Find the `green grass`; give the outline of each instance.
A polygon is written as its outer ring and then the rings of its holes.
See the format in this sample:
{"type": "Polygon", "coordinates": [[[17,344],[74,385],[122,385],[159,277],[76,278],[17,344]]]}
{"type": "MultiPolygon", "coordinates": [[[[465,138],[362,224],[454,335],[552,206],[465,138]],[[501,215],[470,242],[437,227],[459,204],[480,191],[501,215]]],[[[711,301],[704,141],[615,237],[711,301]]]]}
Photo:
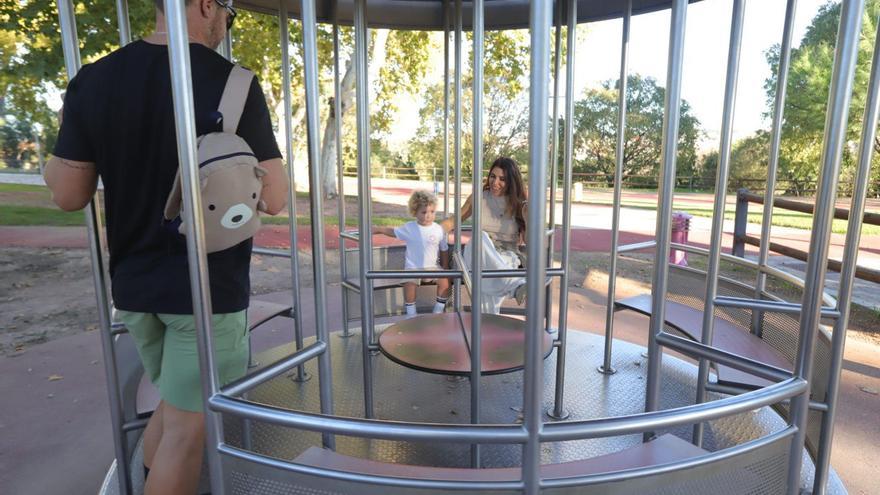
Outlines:
{"type": "Polygon", "coordinates": [[[7,205],[0,205],[0,225],[15,226],[80,226],[85,225],[85,217],[83,211],[67,212],[54,208],[50,208],[29,206],[7,205]]]}
{"type": "Polygon", "coordinates": [[[0,193],[5,192],[44,192],[49,193],[47,186],[38,185],[16,184],[0,183],[0,193]]]}
{"type": "MultiPolygon", "coordinates": [[[[780,208],[774,208],[772,219],[772,226],[785,227],[806,230],[812,230],[812,215],[800,212],[796,212],[780,208]]],[[[672,208],[676,211],[682,211],[695,216],[710,218],[714,216],[713,209],[695,207],[680,203],[675,203],[672,208]]],[[[648,210],[656,210],[656,201],[627,199],[621,207],[648,210]]],[[[754,206],[748,214],[748,223],[761,224],[763,219],[763,212],[755,210],[761,206],[754,206]]],[[[832,224],[832,232],[843,234],[847,232],[847,220],[835,219],[832,224]]],[[[880,235],[880,226],[875,225],[863,224],[862,229],[862,235],[880,235]]],[[[609,200],[591,200],[584,203],[609,206],[613,203],[609,200]]],[[[735,211],[725,211],[725,220],[735,220],[735,211]]],[[[734,208],[731,204],[727,208],[734,208]]]]}
{"type": "MultiPolygon", "coordinates": [[[[394,216],[384,216],[380,217],[372,217],[373,226],[393,226],[402,225],[411,219],[410,217],[394,216]]],[[[289,217],[280,215],[278,216],[263,216],[261,221],[265,224],[276,225],[289,225],[289,217]]],[[[337,216],[325,216],[323,220],[326,226],[338,226],[339,221],[337,216]]],[[[297,226],[306,226],[311,225],[309,216],[303,215],[297,215],[297,226]]],[[[357,218],[346,217],[346,226],[358,226],[357,218]]]]}

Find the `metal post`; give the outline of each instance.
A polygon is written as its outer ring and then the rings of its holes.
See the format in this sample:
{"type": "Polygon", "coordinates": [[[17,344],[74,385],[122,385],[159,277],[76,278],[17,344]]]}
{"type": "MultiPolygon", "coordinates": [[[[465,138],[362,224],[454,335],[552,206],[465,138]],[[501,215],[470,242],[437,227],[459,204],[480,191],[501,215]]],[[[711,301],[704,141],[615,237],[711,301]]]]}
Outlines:
{"type": "MultiPolygon", "coordinates": [[[[734,226],[734,233],[733,237],[732,254],[741,258],[745,258],[745,238],[747,229],[749,201],[747,195],[749,192],[746,188],[742,188],[737,191],[737,198],[735,207],[734,226]]],[[[762,247],[769,238],[761,240],[762,247]]],[[[756,292],[756,298],[760,298],[762,293],[756,292]]],[[[769,248],[769,241],[766,246],[769,248]]],[[[769,225],[768,227],[768,237],[769,235],[769,225]]]]}
{"type": "MultiPolygon", "coordinates": [[[[316,334],[318,342],[329,343],[326,309],[326,293],[323,210],[321,188],[321,148],[319,136],[320,118],[318,103],[318,77],[315,0],[304,0],[302,4],[303,58],[308,151],[309,159],[309,185],[311,204],[311,211],[313,266],[315,298],[316,334]]],[[[322,414],[333,414],[332,381],[330,355],[330,351],[321,353],[318,360],[320,407],[322,414]]],[[[335,438],[325,431],[322,435],[323,447],[335,449],[335,438]]]]}
{"type": "MultiPolygon", "coordinates": [[[[786,97],[794,18],[797,4],[797,0],[787,0],[784,26],[777,77],[770,144],[770,151],[761,228],[757,277],[755,289],[755,298],[761,298],[766,286],[766,274],[763,269],[767,264],[769,256],[769,249],[772,218],[780,150],[784,108],[786,97]]],[[[760,337],[762,333],[761,319],[762,312],[754,311],[751,326],[751,332],[760,337]]],[[[744,256],[744,244],[734,235],[734,256],[744,256]],[[735,250],[739,241],[739,253],[735,250]]],[[[742,228],[742,234],[745,234],[745,228],[742,228]]]]}
{"type": "MultiPolygon", "coordinates": [[[[861,25],[864,0],[844,0],[842,4],[835,57],[827,108],[822,159],[810,244],[811,248],[805,275],[798,347],[793,375],[809,382],[812,377],[814,346],[820,320],[828,251],[842,150],[846,142],[846,124],[848,118],[861,25]]],[[[791,399],[791,423],[797,430],[792,440],[788,478],[788,488],[791,495],[798,493],[800,483],[801,459],[806,436],[806,429],[809,416],[809,390],[791,399]]]]}
{"type": "MultiPolygon", "coordinates": [[[[832,358],[828,374],[828,386],[825,399],[828,409],[822,418],[814,481],[813,493],[820,495],[825,493],[828,476],[836,413],[848,320],[850,313],[850,297],[852,293],[868,184],[880,106],[880,50],[875,49],[872,63],[865,109],[859,154],[858,169],[852,197],[840,279],[840,284],[837,296],[837,308],[841,314],[835,321],[832,337],[832,358]]],[[[874,42],[880,41],[880,25],[878,27],[874,42]]]]}
{"type": "Polygon", "coordinates": [[[612,214],[611,245],[607,305],[606,303],[604,356],[603,363],[598,369],[600,373],[612,375],[617,371],[611,366],[611,357],[613,342],[614,305],[616,289],[616,280],[619,244],[620,210],[621,204],[623,167],[624,163],[627,102],[626,100],[628,71],[628,55],[631,17],[632,13],[632,0],[628,0],[624,17],[622,30],[618,100],[618,118],[616,152],[612,214]]]}
{"type": "Polygon", "coordinates": [[[118,31],[120,42],[120,47],[124,46],[131,42],[131,34],[129,16],[128,4],[127,0],[116,0],[117,13],[118,31]]]}
{"type": "MultiPolygon", "coordinates": [[[[662,350],[657,341],[657,336],[663,332],[665,312],[665,298],[667,288],[671,214],[675,180],[677,147],[680,116],[681,80],[687,5],[687,0],[673,0],[671,12],[669,52],[665,99],[659,192],[656,225],[656,237],[657,243],[654,260],[654,270],[652,278],[652,313],[649,324],[648,362],[645,411],[657,410],[659,403],[660,370],[662,355],[662,350]]],[[[652,432],[645,432],[646,440],[652,436],[652,432]]]]}
{"type": "MultiPolygon", "coordinates": [[[[96,195],[92,200],[85,214],[89,243],[89,253],[91,262],[101,336],[101,341],[110,410],[115,455],[117,460],[116,466],[120,494],[125,495],[132,493],[130,467],[127,456],[128,443],[122,428],[124,417],[119,386],[115,351],[111,330],[109,295],[105,273],[100,208],[96,195]]],[[[81,62],[74,9],[71,0],[58,0],[57,3],[63,53],[68,80],[72,80],[81,67],[81,62]]]]}
{"type": "Polygon", "coordinates": [[[200,368],[202,372],[202,388],[204,411],[206,425],[207,451],[212,493],[224,494],[222,467],[217,447],[224,437],[222,419],[219,413],[211,411],[208,404],[211,397],[217,393],[219,380],[213,354],[212,310],[208,277],[207,254],[205,245],[201,199],[199,183],[195,121],[188,33],[186,18],[185,1],[165,0],[166,28],[168,35],[171,79],[178,153],[183,188],[183,221],[187,228],[186,237],[188,262],[200,368]]]}
{"type": "MultiPolygon", "coordinates": [[[[470,378],[471,398],[471,423],[476,424],[480,423],[480,401],[481,349],[481,330],[482,304],[478,305],[482,291],[482,246],[481,223],[481,205],[482,187],[474,187],[472,191],[472,208],[473,232],[470,242],[472,250],[472,303],[471,320],[472,324],[471,339],[471,374],[470,378]]],[[[473,47],[473,157],[472,178],[473,184],[479,184],[482,174],[483,152],[482,154],[483,106],[484,6],[483,0],[474,0],[472,29],[473,47]]],[[[473,444],[471,448],[471,464],[473,468],[480,468],[480,444],[473,444]]]]}
{"type": "MultiPolygon", "coordinates": [[[[292,129],[292,115],[289,49],[290,44],[288,14],[285,0],[279,0],[279,14],[280,38],[282,65],[282,79],[284,110],[285,145],[288,165],[288,178],[290,185],[288,197],[288,211],[290,235],[290,250],[292,307],[294,308],[294,335],[296,350],[300,350],[304,347],[302,328],[302,312],[300,292],[300,279],[298,257],[296,211],[296,199],[295,176],[293,162],[294,155],[292,129]]],[[[309,378],[303,367],[298,365],[295,380],[304,381],[309,378]]]]}
{"type": "MultiPolygon", "coordinates": [[[[552,125],[551,123],[552,135],[550,141],[550,180],[549,215],[549,228],[552,233],[548,237],[546,266],[552,268],[553,260],[555,229],[555,217],[557,186],[557,181],[559,117],[559,111],[558,107],[561,63],[561,33],[564,4],[562,0],[556,0],[555,6],[556,10],[555,14],[553,86],[552,125]]],[[[546,331],[551,332],[552,310],[552,288],[550,284],[545,287],[546,297],[545,320],[546,331]]]]}
{"type": "MultiPolygon", "coordinates": [[[[340,234],[345,231],[346,223],[344,184],[344,173],[342,155],[342,127],[341,84],[339,72],[339,43],[338,0],[334,0],[333,5],[333,67],[334,103],[333,110],[335,117],[334,121],[336,138],[336,161],[338,190],[337,203],[339,230],[340,234]]],[[[341,337],[347,338],[351,336],[349,324],[348,287],[344,284],[340,284],[343,331],[341,337]]],[[[340,235],[339,240],[340,279],[344,281],[348,280],[347,260],[345,253],[347,240],[340,235]]]]}
{"type": "MultiPolygon", "coordinates": [[[[523,445],[522,476],[526,494],[536,495],[540,492],[540,447],[539,436],[543,427],[541,405],[542,400],[543,366],[542,338],[545,301],[544,288],[546,265],[541,256],[546,250],[547,237],[544,229],[532,227],[527,230],[527,298],[529,302],[526,309],[527,338],[523,394],[524,426],[528,434],[528,441],[523,445]]],[[[547,128],[550,49],[549,34],[552,18],[552,0],[536,0],[530,3],[530,36],[531,40],[529,135],[529,203],[527,225],[544,225],[546,211],[547,150],[547,128]]]]}
{"type": "MultiPolygon", "coordinates": [[[[734,0],[733,4],[722,119],[718,168],[716,174],[714,211],[711,232],[702,325],[703,330],[701,342],[709,346],[713,345],[715,299],[717,294],[724,215],[731,154],[733,126],[745,6],[745,0],[734,0]]],[[[709,361],[701,356],[699,360],[696,399],[696,403],[702,403],[705,399],[709,370],[709,361]]],[[[694,423],[693,434],[693,443],[698,446],[702,446],[704,423],[694,423]]]]}
{"type": "Polygon", "coordinates": [[[443,174],[444,178],[443,199],[443,217],[448,219],[449,211],[448,205],[449,175],[449,93],[450,88],[449,79],[449,64],[450,8],[450,0],[443,0],[444,52],[444,70],[443,74],[444,92],[444,97],[443,152],[443,174]]]}
{"type": "Polygon", "coordinates": [[[217,50],[222,56],[228,60],[232,61],[232,34],[231,30],[227,31],[226,35],[217,50]]]}
{"type": "Polygon", "coordinates": [[[577,0],[569,0],[565,10],[567,15],[566,57],[565,130],[563,204],[561,267],[563,271],[560,281],[560,294],[558,324],[558,337],[559,345],[556,350],[557,356],[554,407],[546,412],[552,418],[561,420],[569,417],[569,412],[564,409],[564,395],[567,331],[569,260],[571,229],[571,207],[574,99],[574,59],[577,23],[577,0]]]}
{"type": "MultiPolygon", "coordinates": [[[[461,161],[462,143],[461,135],[463,123],[462,106],[462,52],[461,48],[463,36],[462,31],[462,0],[455,0],[454,7],[454,89],[455,93],[454,106],[454,112],[455,116],[454,131],[455,201],[455,225],[454,238],[456,251],[460,253],[462,248],[461,239],[462,206],[461,199],[461,190],[462,186],[461,173],[461,161]]],[[[461,279],[457,277],[454,281],[454,307],[457,312],[462,312],[462,301],[461,279]]],[[[479,188],[479,183],[472,185],[472,192],[479,188]]],[[[474,308],[474,303],[472,299],[470,307],[474,308]]]]}
{"type": "Polygon", "coordinates": [[[368,102],[369,95],[368,76],[368,59],[367,54],[369,42],[367,34],[366,0],[355,0],[354,11],[356,86],[358,179],[360,206],[359,213],[360,240],[359,245],[361,320],[364,398],[365,418],[374,418],[373,407],[372,365],[370,349],[373,320],[372,279],[367,279],[367,273],[372,270],[372,248],[371,225],[369,206],[371,194],[370,183],[371,167],[370,163],[369,142],[370,136],[368,102]]]}

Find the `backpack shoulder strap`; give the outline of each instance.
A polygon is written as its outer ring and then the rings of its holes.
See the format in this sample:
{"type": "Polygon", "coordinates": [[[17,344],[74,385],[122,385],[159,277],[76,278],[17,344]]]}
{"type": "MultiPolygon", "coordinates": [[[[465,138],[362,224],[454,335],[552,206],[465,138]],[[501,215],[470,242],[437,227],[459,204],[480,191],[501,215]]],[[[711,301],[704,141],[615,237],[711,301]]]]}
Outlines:
{"type": "Polygon", "coordinates": [[[251,83],[254,74],[250,71],[237,64],[232,68],[221,98],[218,110],[223,116],[223,131],[235,134],[244,108],[251,83]]]}

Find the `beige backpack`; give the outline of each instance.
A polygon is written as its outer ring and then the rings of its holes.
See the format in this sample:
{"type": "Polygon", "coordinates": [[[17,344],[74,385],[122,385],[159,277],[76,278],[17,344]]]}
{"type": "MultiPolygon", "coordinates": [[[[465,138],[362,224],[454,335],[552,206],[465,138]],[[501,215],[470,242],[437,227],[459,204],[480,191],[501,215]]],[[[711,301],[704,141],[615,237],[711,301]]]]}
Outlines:
{"type": "MultiPolygon", "coordinates": [[[[197,150],[205,239],[208,253],[224,250],[254,236],[261,225],[258,209],[261,205],[262,177],[267,172],[258,165],[258,161],[250,147],[236,132],[244,107],[252,79],[253,73],[235,64],[230,74],[220,101],[218,112],[223,115],[221,132],[214,132],[198,137],[197,150]]],[[[182,221],[182,196],[180,171],[179,169],[163,212],[166,222],[181,218],[178,232],[185,235],[185,227],[182,221]]]]}

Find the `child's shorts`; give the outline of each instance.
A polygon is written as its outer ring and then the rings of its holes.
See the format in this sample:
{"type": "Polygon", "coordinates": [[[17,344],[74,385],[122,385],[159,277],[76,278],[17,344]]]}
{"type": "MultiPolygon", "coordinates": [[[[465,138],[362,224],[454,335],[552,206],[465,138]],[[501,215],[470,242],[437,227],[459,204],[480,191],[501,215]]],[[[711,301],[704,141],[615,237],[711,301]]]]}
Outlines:
{"type": "MultiPolygon", "coordinates": [[[[116,313],[132,335],[147,375],[153,384],[159,389],[161,398],[173,406],[186,411],[202,412],[201,375],[199,365],[194,315],[158,314],[121,311],[116,313]]],[[[214,357],[218,369],[220,385],[224,385],[244,375],[247,369],[249,350],[249,342],[247,332],[247,311],[212,315],[212,325],[214,340],[214,357]]]]}
{"type": "Polygon", "coordinates": [[[400,280],[401,284],[411,283],[419,286],[423,284],[432,283],[436,283],[437,279],[436,278],[430,279],[432,278],[419,278],[417,279],[404,279],[400,280]]]}

